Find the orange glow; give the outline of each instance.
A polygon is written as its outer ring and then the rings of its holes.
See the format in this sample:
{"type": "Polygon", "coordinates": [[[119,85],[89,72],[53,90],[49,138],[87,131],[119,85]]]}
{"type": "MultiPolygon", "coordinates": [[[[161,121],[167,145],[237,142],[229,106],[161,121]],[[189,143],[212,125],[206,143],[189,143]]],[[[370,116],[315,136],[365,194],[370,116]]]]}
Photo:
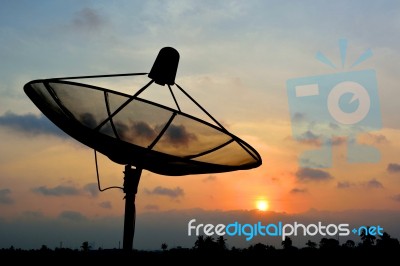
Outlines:
{"type": "Polygon", "coordinates": [[[256,201],[256,206],[258,210],[263,211],[267,211],[269,209],[269,205],[268,201],[264,200],[260,200],[256,201]]]}

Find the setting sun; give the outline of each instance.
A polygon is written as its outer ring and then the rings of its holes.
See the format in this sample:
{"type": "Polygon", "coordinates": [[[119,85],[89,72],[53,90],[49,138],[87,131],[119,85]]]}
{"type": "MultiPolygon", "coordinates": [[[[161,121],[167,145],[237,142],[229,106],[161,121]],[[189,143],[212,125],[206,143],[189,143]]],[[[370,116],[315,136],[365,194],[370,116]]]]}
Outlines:
{"type": "Polygon", "coordinates": [[[265,200],[258,200],[256,203],[257,209],[261,211],[267,211],[269,207],[269,205],[267,201],[265,200]]]}

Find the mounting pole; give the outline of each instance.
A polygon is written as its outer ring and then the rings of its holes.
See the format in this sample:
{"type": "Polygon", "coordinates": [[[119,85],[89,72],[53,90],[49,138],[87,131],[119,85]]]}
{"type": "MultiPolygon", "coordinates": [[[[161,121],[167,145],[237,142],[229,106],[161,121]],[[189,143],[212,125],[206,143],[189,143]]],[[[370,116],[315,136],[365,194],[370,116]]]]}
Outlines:
{"type": "Polygon", "coordinates": [[[123,247],[123,251],[132,251],[133,247],[133,243],[135,227],[136,212],[135,205],[135,198],[142,170],[141,168],[136,168],[132,169],[130,165],[126,165],[124,173],[125,174],[124,179],[124,186],[123,190],[125,194],[125,211],[124,224],[123,247]]]}

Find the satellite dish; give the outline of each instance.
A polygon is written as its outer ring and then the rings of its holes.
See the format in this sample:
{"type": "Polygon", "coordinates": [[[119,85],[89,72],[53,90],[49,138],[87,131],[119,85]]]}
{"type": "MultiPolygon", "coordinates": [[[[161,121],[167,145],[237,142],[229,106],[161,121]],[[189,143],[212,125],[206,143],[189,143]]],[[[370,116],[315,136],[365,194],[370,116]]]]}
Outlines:
{"type": "MultiPolygon", "coordinates": [[[[154,63],[150,73],[139,73],[70,77],[44,79],[29,81],[24,87],[25,93],[40,110],[47,117],[57,126],[76,140],[105,155],[116,163],[125,165],[125,175],[124,192],[128,194],[133,194],[133,213],[134,211],[134,197],[136,193],[141,171],[145,169],[157,174],[175,176],[195,174],[218,173],[255,168],[262,164],[261,157],[256,150],[243,140],[229,132],[189,95],[182,87],[175,83],[175,78],[179,60],[179,54],[174,48],[164,47],[160,51],[154,63]],[[76,79],[114,77],[148,75],[150,81],[134,94],[130,95],[100,87],[71,81],[76,79]],[[177,108],[173,108],[140,97],[140,94],[155,83],[163,86],[167,85],[177,108]],[[176,99],[171,86],[179,90],[205,113],[215,124],[211,123],[182,111],[176,99]],[[133,184],[127,184],[131,178],[135,180],[133,184]],[[135,166],[136,170],[130,167],[135,166]]],[[[124,249],[132,249],[131,244],[124,245],[124,249]]],[[[126,214],[132,211],[125,209],[126,214]]]]}

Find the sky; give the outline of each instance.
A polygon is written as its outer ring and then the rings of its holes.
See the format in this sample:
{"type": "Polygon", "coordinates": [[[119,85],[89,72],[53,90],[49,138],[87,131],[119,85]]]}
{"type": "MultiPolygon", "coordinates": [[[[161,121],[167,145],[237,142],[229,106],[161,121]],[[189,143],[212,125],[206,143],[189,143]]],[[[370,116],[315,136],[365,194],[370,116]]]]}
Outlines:
{"type": "MultiPolygon", "coordinates": [[[[352,225],[381,225],[391,236],[400,238],[400,162],[398,156],[400,149],[399,92],[398,85],[400,54],[400,5],[398,1],[109,1],[21,1],[0,1],[0,248],[17,247],[21,248],[60,247],[79,248],[82,242],[89,241],[93,247],[118,248],[122,241],[124,206],[124,193],[119,189],[98,191],[93,150],[65,134],[48,120],[24,93],[23,86],[33,79],[88,75],[149,72],[160,49],[167,46],[175,48],[181,54],[175,81],[232,133],[244,140],[257,150],[262,158],[262,165],[256,168],[225,173],[178,176],[164,176],[143,170],[136,199],[137,217],[134,247],[141,249],[159,249],[164,241],[170,247],[192,247],[196,238],[188,235],[188,223],[191,219],[213,224],[272,222],[345,223],[352,225]],[[347,124],[332,118],[327,110],[329,93],[338,84],[349,79],[368,90],[368,112],[355,122],[347,124]],[[326,89],[320,96],[301,103],[290,88],[310,82],[326,89]],[[300,156],[304,152],[320,148],[325,142],[332,150],[310,158],[320,162],[312,164],[300,156]],[[375,157],[366,149],[355,150],[353,154],[359,161],[349,161],[347,155],[356,142],[375,148],[375,157]],[[256,208],[260,199],[268,203],[268,210],[263,211],[256,208]],[[325,157],[330,158],[331,165],[322,165],[325,157]]],[[[123,186],[123,167],[98,154],[101,187],[123,186]]],[[[145,84],[148,77],[122,79],[86,80],[100,86],[132,94],[145,84]]],[[[242,237],[227,236],[228,245],[242,247],[257,242],[280,244],[278,237],[262,237],[247,241],[242,237]]],[[[361,108],[366,95],[346,104],[344,94],[337,102],[344,110],[344,116],[361,108]]],[[[306,242],[305,238],[293,237],[294,244],[301,246],[306,242]]],[[[157,92],[150,96],[162,102],[163,96],[157,92]]]]}

